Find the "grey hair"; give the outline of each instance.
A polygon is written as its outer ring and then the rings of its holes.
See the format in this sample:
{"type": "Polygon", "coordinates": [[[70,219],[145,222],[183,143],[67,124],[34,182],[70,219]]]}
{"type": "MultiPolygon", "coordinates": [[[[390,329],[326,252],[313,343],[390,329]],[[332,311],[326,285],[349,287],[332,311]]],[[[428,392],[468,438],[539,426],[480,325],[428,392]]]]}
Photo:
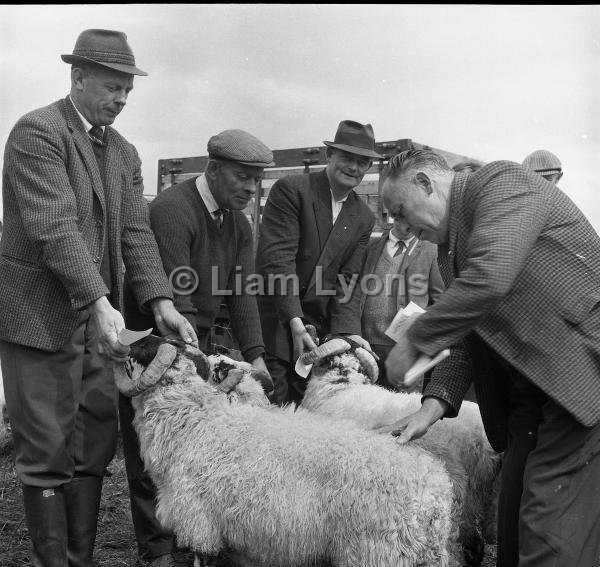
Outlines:
{"type": "Polygon", "coordinates": [[[443,157],[432,150],[424,149],[412,149],[394,155],[389,161],[386,173],[386,178],[395,179],[408,171],[421,170],[425,169],[439,173],[445,173],[453,171],[443,157]]]}

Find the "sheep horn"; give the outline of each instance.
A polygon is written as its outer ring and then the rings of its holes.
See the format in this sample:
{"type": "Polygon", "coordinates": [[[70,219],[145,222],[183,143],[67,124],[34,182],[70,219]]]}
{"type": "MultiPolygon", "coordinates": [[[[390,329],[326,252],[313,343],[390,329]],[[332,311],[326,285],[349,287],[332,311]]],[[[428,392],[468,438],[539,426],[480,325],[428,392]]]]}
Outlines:
{"type": "Polygon", "coordinates": [[[234,389],[239,383],[242,379],[244,375],[244,370],[239,368],[234,368],[228,371],[226,378],[223,381],[216,385],[217,389],[224,393],[228,393],[234,389]]]}
{"type": "Polygon", "coordinates": [[[115,380],[117,387],[122,394],[129,397],[134,397],[155,384],[160,380],[166,371],[171,366],[177,355],[177,350],[175,346],[167,343],[163,343],[158,347],[157,354],[144,371],[136,380],[132,380],[128,377],[124,364],[115,365],[115,380]]]}
{"type": "Polygon", "coordinates": [[[375,383],[378,379],[379,368],[375,359],[372,354],[362,347],[357,347],[355,350],[356,357],[358,358],[359,362],[367,374],[371,382],[371,383],[375,383]]]}
{"type": "Polygon", "coordinates": [[[341,338],[335,338],[326,342],[312,350],[301,355],[300,359],[303,364],[308,365],[316,363],[324,358],[333,356],[345,352],[351,348],[348,342],[341,338]]]}

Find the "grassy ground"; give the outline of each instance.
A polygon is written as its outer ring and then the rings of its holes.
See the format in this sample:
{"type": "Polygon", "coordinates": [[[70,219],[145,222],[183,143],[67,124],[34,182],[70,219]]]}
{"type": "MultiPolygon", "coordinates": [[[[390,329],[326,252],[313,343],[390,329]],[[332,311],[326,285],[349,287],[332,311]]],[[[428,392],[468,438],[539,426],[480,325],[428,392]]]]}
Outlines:
{"type": "MultiPolygon", "coordinates": [[[[109,468],[113,475],[105,479],[99,519],[99,525],[94,557],[99,567],[143,567],[145,563],[137,559],[137,552],[129,508],[129,502],[125,468],[120,444],[116,456],[109,468]]],[[[10,443],[2,440],[0,434],[0,567],[29,567],[27,550],[29,543],[23,510],[20,485],[16,476],[13,463],[14,457],[10,443]]],[[[491,546],[487,546],[483,567],[491,567],[495,566],[495,549],[491,546]]]]}

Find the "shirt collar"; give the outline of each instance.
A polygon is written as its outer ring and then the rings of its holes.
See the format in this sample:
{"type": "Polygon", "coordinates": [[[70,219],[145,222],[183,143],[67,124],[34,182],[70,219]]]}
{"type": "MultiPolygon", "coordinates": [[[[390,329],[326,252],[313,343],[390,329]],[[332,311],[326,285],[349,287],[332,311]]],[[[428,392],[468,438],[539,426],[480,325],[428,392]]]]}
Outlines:
{"type": "MultiPolygon", "coordinates": [[[[392,244],[397,245],[400,239],[399,239],[393,234],[392,230],[390,230],[388,238],[392,244]]],[[[416,236],[412,235],[407,239],[403,240],[404,244],[407,249],[408,247],[415,237],[416,236]]]]}
{"type": "MultiPolygon", "coordinates": [[[[93,125],[89,123],[89,122],[78,109],[74,102],[69,95],[69,99],[74,108],[82,122],[87,133],[93,126],[93,125]]],[[[100,126],[101,129],[104,134],[104,132],[105,126],[100,126]]]]}
{"type": "Polygon", "coordinates": [[[208,183],[204,174],[200,174],[196,179],[196,186],[203,201],[209,213],[213,214],[217,211],[221,209],[217,203],[208,185],[208,183]]]}

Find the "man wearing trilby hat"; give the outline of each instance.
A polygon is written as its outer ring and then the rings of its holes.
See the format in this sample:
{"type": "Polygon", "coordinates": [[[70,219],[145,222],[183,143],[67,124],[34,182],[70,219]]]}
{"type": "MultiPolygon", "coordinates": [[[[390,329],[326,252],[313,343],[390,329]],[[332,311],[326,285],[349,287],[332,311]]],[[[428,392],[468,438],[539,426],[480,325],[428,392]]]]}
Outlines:
{"type": "Polygon", "coordinates": [[[274,403],[299,402],[305,390],[305,381],[294,372],[294,364],[301,353],[316,346],[306,330],[305,324],[313,324],[320,336],[330,333],[352,335],[361,342],[360,287],[357,282],[374,222],[373,214],[353,190],[361,183],[373,160],[381,157],[375,150],[375,140],[372,126],[346,120],[340,123],[333,143],[326,141],[328,166],[321,172],[283,177],[273,185],[264,208],[257,254],[257,268],[270,286],[273,293],[258,297],[267,366],[275,385],[275,391],[271,398],[274,403]]]}
{"type": "Polygon", "coordinates": [[[174,308],[170,286],[163,270],[156,242],[149,225],[137,150],[110,126],[124,107],[135,75],[147,75],[137,67],[124,32],[92,29],[80,33],[72,54],[61,56],[71,67],[71,95],[22,117],[10,133],[5,150],[3,178],[4,226],[0,264],[0,351],[8,412],[12,427],[17,474],[22,482],[25,513],[32,544],[32,563],[37,567],[91,567],[103,475],[115,451],[117,432],[117,400],[110,361],[124,361],[130,348],[117,341],[124,324],[120,312],[122,293],[122,265],[127,269],[138,304],[153,312],[158,327],[164,334],[175,332],[188,342],[196,343],[195,333],[185,318],[174,308]]]}

